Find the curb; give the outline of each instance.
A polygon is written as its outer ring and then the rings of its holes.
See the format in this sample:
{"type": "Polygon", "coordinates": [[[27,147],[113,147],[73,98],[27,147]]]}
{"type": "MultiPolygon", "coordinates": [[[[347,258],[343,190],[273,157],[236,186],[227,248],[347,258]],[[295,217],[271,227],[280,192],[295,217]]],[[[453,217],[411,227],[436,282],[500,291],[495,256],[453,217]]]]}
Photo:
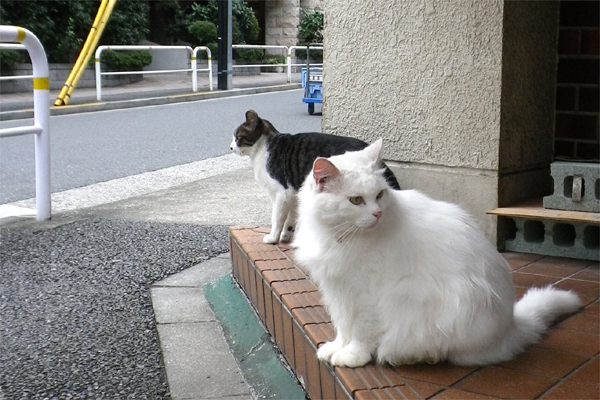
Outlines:
{"type": "MultiPolygon", "coordinates": [[[[279,85],[261,87],[233,89],[225,91],[220,91],[182,94],[145,98],[141,99],[119,100],[107,102],[95,102],[68,106],[50,106],[50,116],[66,115],[70,114],[132,108],[156,105],[172,104],[176,103],[228,97],[297,89],[302,87],[300,83],[292,83],[279,85]]],[[[0,112],[0,121],[4,121],[33,118],[33,109],[26,109],[24,110],[17,110],[0,112]]]]}

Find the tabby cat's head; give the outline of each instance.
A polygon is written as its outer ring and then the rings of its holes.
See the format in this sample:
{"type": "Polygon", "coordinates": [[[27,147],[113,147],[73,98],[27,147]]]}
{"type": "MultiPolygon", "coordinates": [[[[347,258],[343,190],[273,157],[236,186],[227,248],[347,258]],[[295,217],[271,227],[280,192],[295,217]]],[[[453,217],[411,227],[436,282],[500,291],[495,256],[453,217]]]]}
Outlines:
{"type": "Polygon", "coordinates": [[[245,115],[246,121],[237,128],[234,133],[230,148],[234,153],[242,155],[248,155],[249,150],[258,142],[261,137],[266,136],[271,136],[279,133],[272,124],[268,121],[260,118],[254,110],[248,110],[245,115]]]}

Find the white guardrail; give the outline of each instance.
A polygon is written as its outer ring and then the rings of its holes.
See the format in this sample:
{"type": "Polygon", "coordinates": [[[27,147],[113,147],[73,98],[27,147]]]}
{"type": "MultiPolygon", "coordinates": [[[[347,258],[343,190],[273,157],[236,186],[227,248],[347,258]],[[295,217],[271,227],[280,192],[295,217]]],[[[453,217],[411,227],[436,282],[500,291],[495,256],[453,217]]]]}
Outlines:
{"type": "Polygon", "coordinates": [[[115,75],[154,74],[184,72],[192,72],[192,91],[197,92],[197,72],[207,71],[209,76],[209,90],[213,91],[212,76],[212,71],[211,52],[209,48],[203,46],[199,46],[193,49],[189,46],[149,46],[127,45],[103,45],[98,47],[95,53],[95,67],[97,100],[101,101],[101,76],[115,75]],[[101,72],[101,55],[104,50],[172,50],[179,49],[187,51],[190,56],[190,60],[191,68],[168,70],[125,71],[111,72],[101,72]],[[204,69],[198,69],[197,66],[196,56],[198,51],[206,51],[208,62],[208,68],[204,69]]]}
{"type": "Polygon", "coordinates": [[[38,39],[33,33],[26,29],[14,26],[0,25],[0,42],[22,43],[22,45],[2,45],[2,49],[27,49],[32,63],[33,76],[5,77],[11,79],[18,79],[33,78],[34,104],[34,125],[0,129],[0,138],[31,134],[35,134],[35,169],[36,191],[36,220],[43,221],[51,218],[50,165],[49,116],[50,103],[49,98],[49,73],[46,55],[43,47],[38,39]]]}
{"type": "MultiPolygon", "coordinates": [[[[209,90],[213,91],[213,80],[212,57],[210,49],[204,46],[199,46],[193,49],[189,46],[147,46],[125,45],[104,45],[98,47],[95,53],[95,65],[96,87],[97,100],[101,101],[101,77],[111,75],[156,74],[165,73],[192,72],[192,91],[196,93],[198,88],[197,77],[197,72],[208,72],[209,86],[209,90]],[[171,50],[173,49],[179,49],[187,51],[190,56],[190,68],[170,70],[121,71],[115,72],[101,72],[101,55],[104,50],[171,50]],[[207,52],[208,68],[203,69],[199,69],[197,65],[197,54],[199,50],[207,52]]],[[[279,50],[286,59],[286,63],[274,64],[256,64],[234,65],[231,68],[258,67],[283,67],[287,68],[287,82],[291,82],[292,67],[305,66],[305,63],[296,63],[292,64],[292,50],[297,49],[306,49],[306,46],[253,45],[233,44],[232,49],[248,49],[279,50]]],[[[323,46],[310,46],[310,50],[323,50],[323,46]]],[[[313,64],[313,66],[322,66],[322,64],[313,64]]]]}

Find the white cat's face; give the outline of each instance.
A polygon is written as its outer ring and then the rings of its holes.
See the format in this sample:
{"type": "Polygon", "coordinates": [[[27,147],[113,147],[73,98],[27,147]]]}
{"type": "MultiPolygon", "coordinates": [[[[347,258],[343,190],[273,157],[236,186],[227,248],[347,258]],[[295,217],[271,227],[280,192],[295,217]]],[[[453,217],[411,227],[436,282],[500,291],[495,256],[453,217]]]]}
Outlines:
{"type": "Polygon", "coordinates": [[[386,210],[389,198],[389,187],[379,167],[379,154],[381,150],[381,143],[377,142],[361,151],[348,153],[326,159],[317,159],[313,165],[314,199],[315,210],[321,222],[335,229],[356,228],[363,230],[371,230],[376,228],[382,218],[385,218],[386,210]]]}
{"type": "Polygon", "coordinates": [[[389,197],[389,188],[383,177],[372,173],[349,173],[342,170],[339,184],[333,184],[318,196],[316,205],[322,221],[330,226],[353,227],[368,230],[376,228],[381,219],[385,217],[385,213],[389,197]]]}

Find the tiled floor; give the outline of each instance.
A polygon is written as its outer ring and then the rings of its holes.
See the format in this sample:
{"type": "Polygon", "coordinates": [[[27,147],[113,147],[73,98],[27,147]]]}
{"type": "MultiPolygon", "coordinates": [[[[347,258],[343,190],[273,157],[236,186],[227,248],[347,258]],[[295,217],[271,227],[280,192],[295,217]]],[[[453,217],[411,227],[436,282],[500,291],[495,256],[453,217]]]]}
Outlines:
{"type": "Polygon", "coordinates": [[[503,253],[513,270],[513,276],[518,297],[529,287],[550,284],[577,292],[585,304],[581,311],[558,322],[542,340],[511,361],[482,368],[457,367],[446,363],[396,367],[370,365],[354,369],[331,367],[317,360],[315,353],[320,344],[334,338],[334,330],[325,309],[321,306],[319,293],[303,272],[293,264],[292,251],[285,245],[267,245],[262,243],[262,238],[268,229],[253,227],[237,227],[231,229],[231,250],[234,276],[245,292],[285,357],[312,399],[505,399],[599,399],[599,366],[599,262],[594,262],[516,253],[503,253]]]}

